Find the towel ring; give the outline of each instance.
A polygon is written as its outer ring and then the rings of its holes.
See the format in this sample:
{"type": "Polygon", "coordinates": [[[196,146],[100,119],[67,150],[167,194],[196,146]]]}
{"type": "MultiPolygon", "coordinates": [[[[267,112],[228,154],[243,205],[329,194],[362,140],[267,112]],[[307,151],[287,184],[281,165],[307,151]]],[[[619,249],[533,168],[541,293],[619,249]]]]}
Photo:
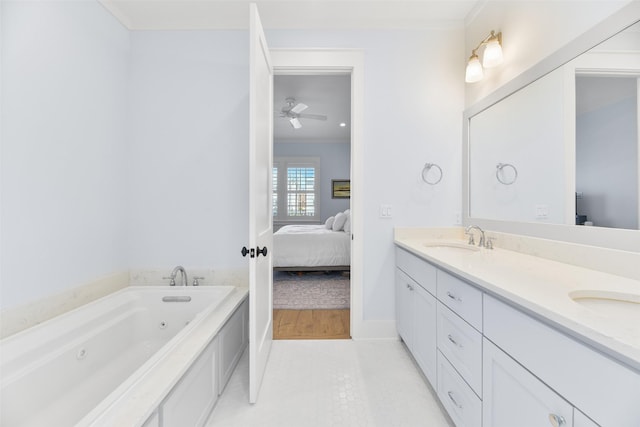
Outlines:
{"type": "Polygon", "coordinates": [[[422,180],[426,183],[430,185],[436,185],[442,180],[443,174],[441,167],[436,164],[432,163],[426,163],[422,171],[422,180]],[[437,180],[432,181],[428,180],[427,176],[428,172],[433,168],[437,168],[439,175],[437,179],[437,180]]]}
{"type": "Polygon", "coordinates": [[[507,163],[498,163],[496,167],[496,177],[499,182],[505,185],[510,185],[516,182],[518,176],[518,172],[515,166],[511,164],[507,163]],[[511,181],[507,181],[503,180],[500,176],[500,174],[506,166],[507,167],[513,169],[514,175],[512,180],[511,181]]]}

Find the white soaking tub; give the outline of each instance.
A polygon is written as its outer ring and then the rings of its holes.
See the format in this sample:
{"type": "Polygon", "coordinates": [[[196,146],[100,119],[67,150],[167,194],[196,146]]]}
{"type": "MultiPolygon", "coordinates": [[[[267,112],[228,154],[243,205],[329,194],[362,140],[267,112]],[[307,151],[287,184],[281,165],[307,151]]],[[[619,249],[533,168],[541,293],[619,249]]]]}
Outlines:
{"type": "Polygon", "coordinates": [[[99,412],[113,405],[124,392],[148,373],[162,358],[179,347],[181,341],[232,294],[236,288],[228,286],[184,287],[152,286],[131,286],[0,341],[0,425],[7,427],[38,426],[74,426],[89,414],[99,412]]]}

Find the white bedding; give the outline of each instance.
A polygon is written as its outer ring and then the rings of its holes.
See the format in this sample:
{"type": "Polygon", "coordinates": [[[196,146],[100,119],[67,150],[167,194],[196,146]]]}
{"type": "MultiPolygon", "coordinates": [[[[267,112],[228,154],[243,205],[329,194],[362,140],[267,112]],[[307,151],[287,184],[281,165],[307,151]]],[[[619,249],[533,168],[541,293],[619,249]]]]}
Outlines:
{"type": "Polygon", "coordinates": [[[279,229],[273,236],[273,267],[299,267],[344,266],[350,266],[350,234],[343,231],[333,231],[328,229],[323,225],[288,225],[279,229]]]}

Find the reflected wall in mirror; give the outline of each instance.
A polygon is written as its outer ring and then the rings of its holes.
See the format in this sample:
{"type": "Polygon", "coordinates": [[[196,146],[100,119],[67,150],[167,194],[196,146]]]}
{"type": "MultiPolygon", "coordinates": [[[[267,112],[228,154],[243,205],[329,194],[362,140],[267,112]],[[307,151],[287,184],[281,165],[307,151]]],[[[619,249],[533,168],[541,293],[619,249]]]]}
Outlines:
{"type": "Polygon", "coordinates": [[[638,76],[610,75],[577,75],[576,83],[576,224],[629,229],[638,229],[639,218],[638,153],[638,76]]]}
{"type": "Polygon", "coordinates": [[[573,225],[577,224],[638,230],[639,224],[639,180],[638,83],[640,76],[640,23],[622,32],[469,118],[468,125],[468,213],[470,220],[476,219],[573,225]],[[501,163],[513,164],[517,172],[517,179],[509,186],[500,181],[502,170],[495,168],[501,163]]]}

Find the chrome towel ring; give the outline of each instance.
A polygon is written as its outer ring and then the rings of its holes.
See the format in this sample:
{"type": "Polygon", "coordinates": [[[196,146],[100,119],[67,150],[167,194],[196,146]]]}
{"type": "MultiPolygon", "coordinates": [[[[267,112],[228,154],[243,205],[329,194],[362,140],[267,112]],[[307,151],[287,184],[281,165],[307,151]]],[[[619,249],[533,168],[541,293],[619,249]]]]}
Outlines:
{"type": "Polygon", "coordinates": [[[426,163],[422,171],[422,180],[426,183],[430,185],[436,185],[442,180],[443,174],[441,167],[434,163],[426,163]],[[438,173],[438,175],[437,179],[433,180],[429,180],[427,176],[429,172],[432,168],[433,168],[437,169],[438,173]]]}
{"type": "Polygon", "coordinates": [[[507,163],[498,163],[496,167],[496,177],[499,182],[505,185],[510,185],[516,182],[518,176],[518,172],[515,166],[511,164],[507,163]],[[502,178],[500,178],[504,168],[509,168],[513,169],[513,178],[510,180],[506,180],[502,178]]]}

